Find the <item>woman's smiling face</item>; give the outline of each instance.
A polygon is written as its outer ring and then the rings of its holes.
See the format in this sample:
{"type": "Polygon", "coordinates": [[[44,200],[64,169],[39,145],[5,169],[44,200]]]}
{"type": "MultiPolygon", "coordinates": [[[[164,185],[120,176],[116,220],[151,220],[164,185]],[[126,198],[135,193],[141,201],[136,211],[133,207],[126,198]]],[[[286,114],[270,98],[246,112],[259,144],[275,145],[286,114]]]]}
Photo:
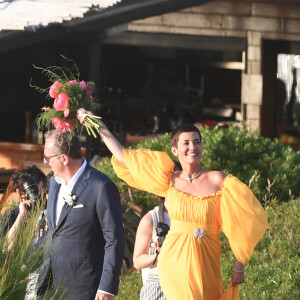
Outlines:
{"type": "Polygon", "coordinates": [[[177,156],[180,162],[191,163],[195,163],[195,162],[199,163],[202,156],[202,147],[199,134],[196,132],[184,132],[179,135],[179,136],[177,147],[172,147],[172,150],[173,154],[177,156]]]}

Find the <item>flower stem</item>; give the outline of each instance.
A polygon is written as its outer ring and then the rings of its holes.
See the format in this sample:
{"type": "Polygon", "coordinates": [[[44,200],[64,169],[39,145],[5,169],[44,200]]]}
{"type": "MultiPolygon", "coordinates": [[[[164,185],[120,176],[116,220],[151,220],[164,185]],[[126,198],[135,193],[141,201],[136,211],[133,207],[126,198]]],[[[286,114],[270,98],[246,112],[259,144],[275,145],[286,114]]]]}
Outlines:
{"type": "Polygon", "coordinates": [[[100,127],[102,127],[102,124],[97,120],[100,119],[101,119],[101,117],[88,115],[85,117],[84,124],[89,135],[93,135],[96,139],[97,136],[94,130],[99,131],[100,127]]]}

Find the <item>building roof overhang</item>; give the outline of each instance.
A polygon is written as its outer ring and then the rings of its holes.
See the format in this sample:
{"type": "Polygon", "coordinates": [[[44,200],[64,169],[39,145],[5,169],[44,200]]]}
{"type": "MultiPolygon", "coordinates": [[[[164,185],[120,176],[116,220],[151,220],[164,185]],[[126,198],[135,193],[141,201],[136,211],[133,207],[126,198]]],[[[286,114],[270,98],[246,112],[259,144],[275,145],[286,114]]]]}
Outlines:
{"type": "MultiPolygon", "coordinates": [[[[75,17],[68,20],[63,20],[60,22],[50,22],[43,25],[42,19],[39,26],[31,25],[19,30],[0,28],[0,53],[20,48],[37,43],[76,34],[81,34],[81,37],[86,38],[93,36],[108,28],[132,21],[149,17],[203,4],[213,0],[128,0],[116,1],[110,0],[111,5],[102,10],[101,7],[90,6],[88,11],[81,17],[75,17]]],[[[28,12],[23,12],[30,14],[30,7],[28,7],[28,12]]],[[[93,1],[97,3],[102,1],[93,1]]],[[[60,3],[65,1],[59,0],[60,3]]]]}

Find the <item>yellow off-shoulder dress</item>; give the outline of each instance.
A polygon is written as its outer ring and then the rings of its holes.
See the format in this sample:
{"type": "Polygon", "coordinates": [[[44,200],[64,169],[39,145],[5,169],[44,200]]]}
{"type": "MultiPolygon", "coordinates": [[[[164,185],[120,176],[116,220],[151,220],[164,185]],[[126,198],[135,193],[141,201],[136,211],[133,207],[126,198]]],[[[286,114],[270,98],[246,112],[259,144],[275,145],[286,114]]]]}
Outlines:
{"type": "Polygon", "coordinates": [[[162,289],[167,300],[239,300],[238,285],[234,287],[230,284],[223,294],[222,289],[222,282],[220,268],[221,249],[219,239],[219,228],[223,231],[228,239],[231,248],[236,258],[244,264],[248,262],[255,246],[268,227],[267,216],[261,205],[248,187],[231,174],[224,179],[223,188],[216,193],[197,197],[181,192],[172,186],[171,176],[174,169],[174,163],[167,154],[163,152],[140,149],[138,150],[123,150],[126,167],[113,156],[112,161],[114,169],[118,176],[134,187],[168,198],[168,211],[171,221],[171,226],[160,252],[158,262],[158,272],[162,289]]]}

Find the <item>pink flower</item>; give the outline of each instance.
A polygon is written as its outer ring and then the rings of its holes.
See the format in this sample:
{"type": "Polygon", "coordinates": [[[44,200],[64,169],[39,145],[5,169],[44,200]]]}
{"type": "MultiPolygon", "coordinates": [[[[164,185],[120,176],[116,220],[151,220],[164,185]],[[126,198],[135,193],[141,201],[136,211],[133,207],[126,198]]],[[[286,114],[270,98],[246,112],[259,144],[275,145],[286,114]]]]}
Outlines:
{"type": "Polygon", "coordinates": [[[55,97],[56,99],[58,95],[58,91],[62,86],[62,84],[60,82],[56,81],[55,81],[52,85],[49,90],[49,93],[50,97],[55,99],[55,97]]]}
{"type": "Polygon", "coordinates": [[[66,110],[69,106],[70,97],[65,93],[63,92],[58,95],[58,96],[54,101],[53,107],[58,111],[62,111],[66,110]]]}
{"type": "Polygon", "coordinates": [[[69,81],[70,86],[71,85],[73,84],[77,84],[79,83],[75,80],[73,80],[69,81]]]}
{"type": "Polygon", "coordinates": [[[80,86],[84,91],[87,87],[87,83],[85,81],[81,81],[80,84],[80,86]]]}
{"type": "Polygon", "coordinates": [[[51,120],[55,128],[64,132],[69,131],[71,132],[74,127],[74,125],[73,121],[64,121],[59,118],[54,118],[51,120]]]}
{"type": "Polygon", "coordinates": [[[65,109],[64,112],[64,117],[67,117],[69,115],[70,111],[69,109],[65,109]]]}
{"type": "Polygon", "coordinates": [[[85,93],[89,96],[91,96],[92,92],[91,88],[87,88],[85,91],[85,93]]]}
{"type": "Polygon", "coordinates": [[[87,95],[90,96],[92,94],[92,90],[90,86],[89,87],[85,81],[81,81],[80,83],[80,87],[84,90],[87,95]]]}

